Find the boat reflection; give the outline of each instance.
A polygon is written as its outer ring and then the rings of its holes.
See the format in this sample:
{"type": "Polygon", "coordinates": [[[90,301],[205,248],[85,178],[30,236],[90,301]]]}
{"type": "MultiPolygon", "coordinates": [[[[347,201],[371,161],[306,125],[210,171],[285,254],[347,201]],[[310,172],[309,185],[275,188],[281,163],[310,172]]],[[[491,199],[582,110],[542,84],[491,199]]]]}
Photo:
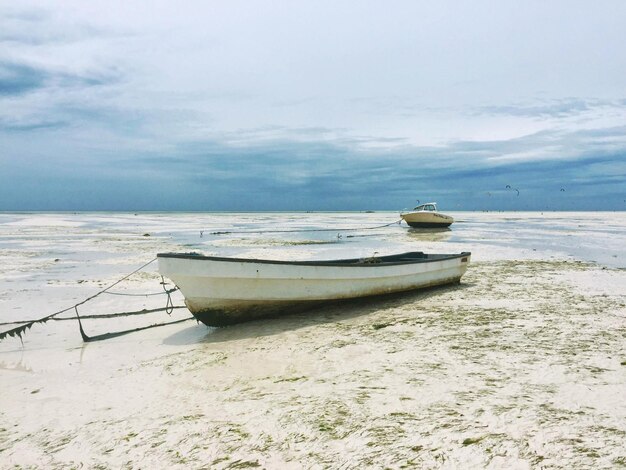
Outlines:
{"type": "Polygon", "coordinates": [[[446,227],[447,228],[409,228],[406,233],[410,238],[422,241],[445,241],[449,239],[451,235],[451,229],[446,227]]]}

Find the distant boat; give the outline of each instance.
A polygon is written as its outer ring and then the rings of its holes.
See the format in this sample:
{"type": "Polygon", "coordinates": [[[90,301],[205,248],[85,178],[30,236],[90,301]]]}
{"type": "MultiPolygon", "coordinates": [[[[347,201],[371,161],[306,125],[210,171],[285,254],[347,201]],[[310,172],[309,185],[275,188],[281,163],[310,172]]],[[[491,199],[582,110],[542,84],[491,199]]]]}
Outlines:
{"type": "Polygon", "coordinates": [[[407,212],[403,212],[399,215],[409,226],[417,228],[442,228],[449,227],[454,221],[453,217],[438,212],[436,203],[432,202],[416,206],[412,211],[407,212]]]}
{"type": "Polygon", "coordinates": [[[157,255],[160,273],[173,281],[184,295],[186,305],[198,320],[210,326],[221,326],[251,320],[260,317],[301,310],[324,302],[381,295],[458,282],[466,270],[471,256],[469,252],[454,254],[425,254],[421,252],[411,252],[394,255],[359,259],[349,259],[322,261],[288,261],[230,258],[207,256],[194,253],[185,254],[165,253],[157,255]]]}

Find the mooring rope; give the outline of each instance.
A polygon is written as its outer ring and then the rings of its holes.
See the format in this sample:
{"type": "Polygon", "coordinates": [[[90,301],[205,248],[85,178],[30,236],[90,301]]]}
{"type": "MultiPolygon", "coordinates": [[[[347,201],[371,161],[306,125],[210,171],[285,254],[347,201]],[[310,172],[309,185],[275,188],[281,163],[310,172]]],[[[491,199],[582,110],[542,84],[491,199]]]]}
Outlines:
{"type": "Polygon", "coordinates": [[[110,295],[127,296],[145,297],[149,296],[162,295],[169,293],[167,292],[174,292],[178,290],[178,288],[174,288],[172,289],[164,292],[144,293],[134,293],[112,292],[106,292],[104,293],[110,295]]]}
{"type": "Polygon", "coordinates": [[[23,342],[22,335],[35,324],[40,323],[45,323],[60,314],[75,309],[77,312],[77,307],[84,304],[106,292],[113,287],[132,276],[134,274],[140,271],[158,259],[154,258],[129,274],[120,279],[104,289],[99,291],[93,295],[76,304],[48,315],[39,319],[30,321],[15,328],[1,332],[0,333],[0,342],[8,336],[14,337],[18,336],[23,342]]]}
{"type": "Polygon", "coordinates": [[[135,332],[157,327],[170,325],[179,323],[187,321],[193,319],[194,317],[190,317],[178,320],[158,324],[154,324],[137,328],[101,334],[93,336],[88,336],[85,332],[83,328],[80,315],[79,315],[77,306],[75,306],[76,317],[78,320],[79,326],[79,330],[82,338],[84,342],[90,342],[99,341],[121,336],[135,332]]]}
{"type": "Polygon", "coordinates": [[[166,303],[165,312],[170,316],[174,308],[173,303],[171,297],[171,292],[174,290],[169,290],[167,289],[165,280],[163,276],[161,275],[161,284],[164,290],[165,294],[167,294],[167,299],[166,303]]]}
{"type": "Polygon", "coordinates": [[[335,232],[365,230],[369,230],[388,227],[392,225],[401,223],[402,219],[386,224],[372,227],[354,227],[319,229],[301,229],[279,230],[270,230],[248,231],[249,230],[241,231],[220,231],[210,232],[211,235],[236,234],[247,234],[270,233],[287,233],[310,232],[328,232],[326,231],[335,232]]]}
{"type": "MultiPolygon", "coordinates": [[[[93,336],[88,336],[85,332],[82,325],[81,318],[79,314],[77,306],[75,306],[76,317],[79,324],[79,331],[84,342],[88,342],[99,341],[121,336],[135,332],[141,331],[146,329],[175,324],[190,320],[194,318],[193,316],[183,319],[141,327],[113,332],[106,333],[93,336]]],[[[174,306],[171,297],[171,293],[179,289],[176,288],[172,289],[166,288],[167,284],[163,276],[161,276],[161,284],[164,291],[163,293],[167,295],[166,307],[158,310],[165,311],[169,316],[173,312],[174,308],[183,308],[174,306]]]]}
{"type": "Polygon", "coordinates": [[[81,336],[84,342],[91,342],[104,340],[109,339],[144,330],[152,328],[164,326],[171,325],[184,322],[194,319],[193,315],[192,317],[176,320],[169,322],[162,323],[145,326],[132,329],[115,332],[100,334],[101,335],[90,336],[86,335],[80,323],[80,317],[79,320],[79,327],[81,334],[81,336]]]}
{"type": "MultiPolygon", "coordinates": [[[[166,311],[166,307],[160,307],[162,308],[144,309],[136,311],[130,311],[105,314],[95,314],[81,315],[81,319],[104,319],[128,316],[143,315],[151,313],[166,311]]],[[[24,324],[34,322],[38,320],[15,320],[17,321],[4,322],[0,322],[0,326],[24,324]]],[[[76,321],[76,316],[66,317],[57,317],[50,318],[50,321],[76,321]]],[[[173,306],[168,308],[175,309],[188,308],[183,305],[181,306],[173,306]]]]}

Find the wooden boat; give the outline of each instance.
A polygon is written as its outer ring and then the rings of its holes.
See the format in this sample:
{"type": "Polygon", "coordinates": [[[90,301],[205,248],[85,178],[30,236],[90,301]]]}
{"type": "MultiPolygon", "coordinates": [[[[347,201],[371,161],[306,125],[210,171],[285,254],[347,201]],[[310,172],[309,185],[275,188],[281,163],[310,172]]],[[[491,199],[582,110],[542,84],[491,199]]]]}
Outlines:
{"type": "Polygon", "coordinates": [[[184,295],[186,305],[198,320],[210,326],[221,326],[245,321],[264,316],[301,310],[325,302],[388,294],[450,283],[458,283],[466,270],[471,256],[469,252],[454,254],[425,254],[421,252],[409,252],[395,255],[360,259],[350,259],[323,261],[288,261],[230,258],[207,256],[194,253],[185,254],[165,253],[157,255],[160,273],[173,281],[184,295]]]}
{"type": "Polygon", "coordinates": [[[438,212],[436,203],[428,203],[419,205],[409,212],[403,212],[399,215],[409,226],[419,228],[442,228],[449,227],[454,221],[453,217],[438,212]]]}

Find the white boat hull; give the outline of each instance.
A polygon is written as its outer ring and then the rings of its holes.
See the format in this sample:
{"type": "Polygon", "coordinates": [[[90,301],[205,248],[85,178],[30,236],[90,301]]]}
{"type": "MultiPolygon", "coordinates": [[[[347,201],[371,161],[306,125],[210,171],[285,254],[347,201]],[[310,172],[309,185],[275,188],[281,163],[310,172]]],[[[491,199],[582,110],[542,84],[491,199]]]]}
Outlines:
{"type": "Polygon", "coordinates": [[[202,322],[211,326],[219,326],[248,320],[263,316],[292,311],[324,302],[387,294],[457,282],[466,270],[471,256],[468,252],[455,255],[420,255],[425,258],[401,262],[401,255],[377,258],[375,263],[352,260],[317,262],[293,262],[207,257],[196,255],[158,254],[159,272],[173,281],[184,295],[187,307],[202,322]],[[400,261],[384,262],[385,258],[392,258],[400,261]]]}
{"type": "Polygon", "coordinates": [[[453,217],[437,212],[420,211],[416,212],[400,213],[402,219],[410,226],[417,228],[442,228],[449,227],[454,221],[453,217]]]}

